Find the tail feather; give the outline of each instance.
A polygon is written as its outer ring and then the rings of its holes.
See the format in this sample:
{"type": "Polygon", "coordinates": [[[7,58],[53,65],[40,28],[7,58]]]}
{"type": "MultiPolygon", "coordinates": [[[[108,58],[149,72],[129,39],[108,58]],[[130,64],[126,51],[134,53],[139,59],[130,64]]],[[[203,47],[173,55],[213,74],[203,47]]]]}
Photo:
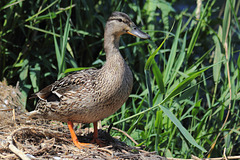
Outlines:
{"type": "Polygon", "coordinates": [[[31,94],[32,95],[28,98],[30,99],[33,99],[38,97],[36,93],[35,93],[31,94]]]}

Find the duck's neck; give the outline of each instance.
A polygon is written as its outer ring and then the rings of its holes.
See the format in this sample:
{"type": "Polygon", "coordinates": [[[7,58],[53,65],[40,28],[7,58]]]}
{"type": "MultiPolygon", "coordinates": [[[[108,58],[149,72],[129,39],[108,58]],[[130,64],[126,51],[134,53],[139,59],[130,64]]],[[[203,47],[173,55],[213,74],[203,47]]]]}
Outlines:
{"type": "Polygon", "coordinates": [[[120,35],[116,35],[106,32],[105,31],[104,38],[104,49],[106,53],[106,62],[108,62],[111,58],[113,56],[121,55],[119,51],[119,45],[120,35]]]}

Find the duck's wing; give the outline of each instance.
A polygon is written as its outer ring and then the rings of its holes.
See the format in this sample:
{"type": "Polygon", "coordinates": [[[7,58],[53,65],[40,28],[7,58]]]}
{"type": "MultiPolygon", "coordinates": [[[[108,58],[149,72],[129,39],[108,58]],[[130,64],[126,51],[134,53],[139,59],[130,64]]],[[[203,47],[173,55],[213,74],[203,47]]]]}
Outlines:
{"type": "Polygon", "coordinates": [[[88,70],[84,70],[72,73],[65,77],[44,88],[38,92],[33,94],[30,98],[35,98],[37,97],[43,100],[50,102],[51,101],[58,101],[65,95],[69,93],[67,92],[72,92],[76,90],[77,88],[78,92],[87,87],[93,83],[96,76],[96,69],[86,69],[88,70]]]}

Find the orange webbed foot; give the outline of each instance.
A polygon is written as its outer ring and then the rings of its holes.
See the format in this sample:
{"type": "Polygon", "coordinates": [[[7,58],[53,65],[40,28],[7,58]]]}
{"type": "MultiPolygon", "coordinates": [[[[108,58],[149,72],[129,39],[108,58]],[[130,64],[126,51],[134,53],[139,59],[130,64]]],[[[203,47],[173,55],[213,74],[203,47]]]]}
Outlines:
{"type": "Polygon", "coordinates": [[[67,122],[71,135],[73,142],[77,148],[82,149],[95,148],[96,146],[92,145],[94,144],[86,143],[81,143],[79,142],[75,133],[73,129],[73,124],[70,120],[69,122],[67,122]]]}
{"type": "Polygon", "coordinates": [[[82,143],[77,140],[78,141],[73,141],[76,147],[80,149],[89,149],[97,147],[96,146],[90,143],[82,143]]]}

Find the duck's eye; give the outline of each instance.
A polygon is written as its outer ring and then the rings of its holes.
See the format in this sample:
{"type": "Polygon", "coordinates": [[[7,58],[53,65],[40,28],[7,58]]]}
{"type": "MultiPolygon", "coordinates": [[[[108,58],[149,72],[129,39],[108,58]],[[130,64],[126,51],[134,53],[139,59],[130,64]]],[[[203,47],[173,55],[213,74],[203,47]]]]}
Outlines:
{"type": "Polygon", "coordinates": [[[122,19],[118,19],[119,22],[122,22],[122,19]]]}

